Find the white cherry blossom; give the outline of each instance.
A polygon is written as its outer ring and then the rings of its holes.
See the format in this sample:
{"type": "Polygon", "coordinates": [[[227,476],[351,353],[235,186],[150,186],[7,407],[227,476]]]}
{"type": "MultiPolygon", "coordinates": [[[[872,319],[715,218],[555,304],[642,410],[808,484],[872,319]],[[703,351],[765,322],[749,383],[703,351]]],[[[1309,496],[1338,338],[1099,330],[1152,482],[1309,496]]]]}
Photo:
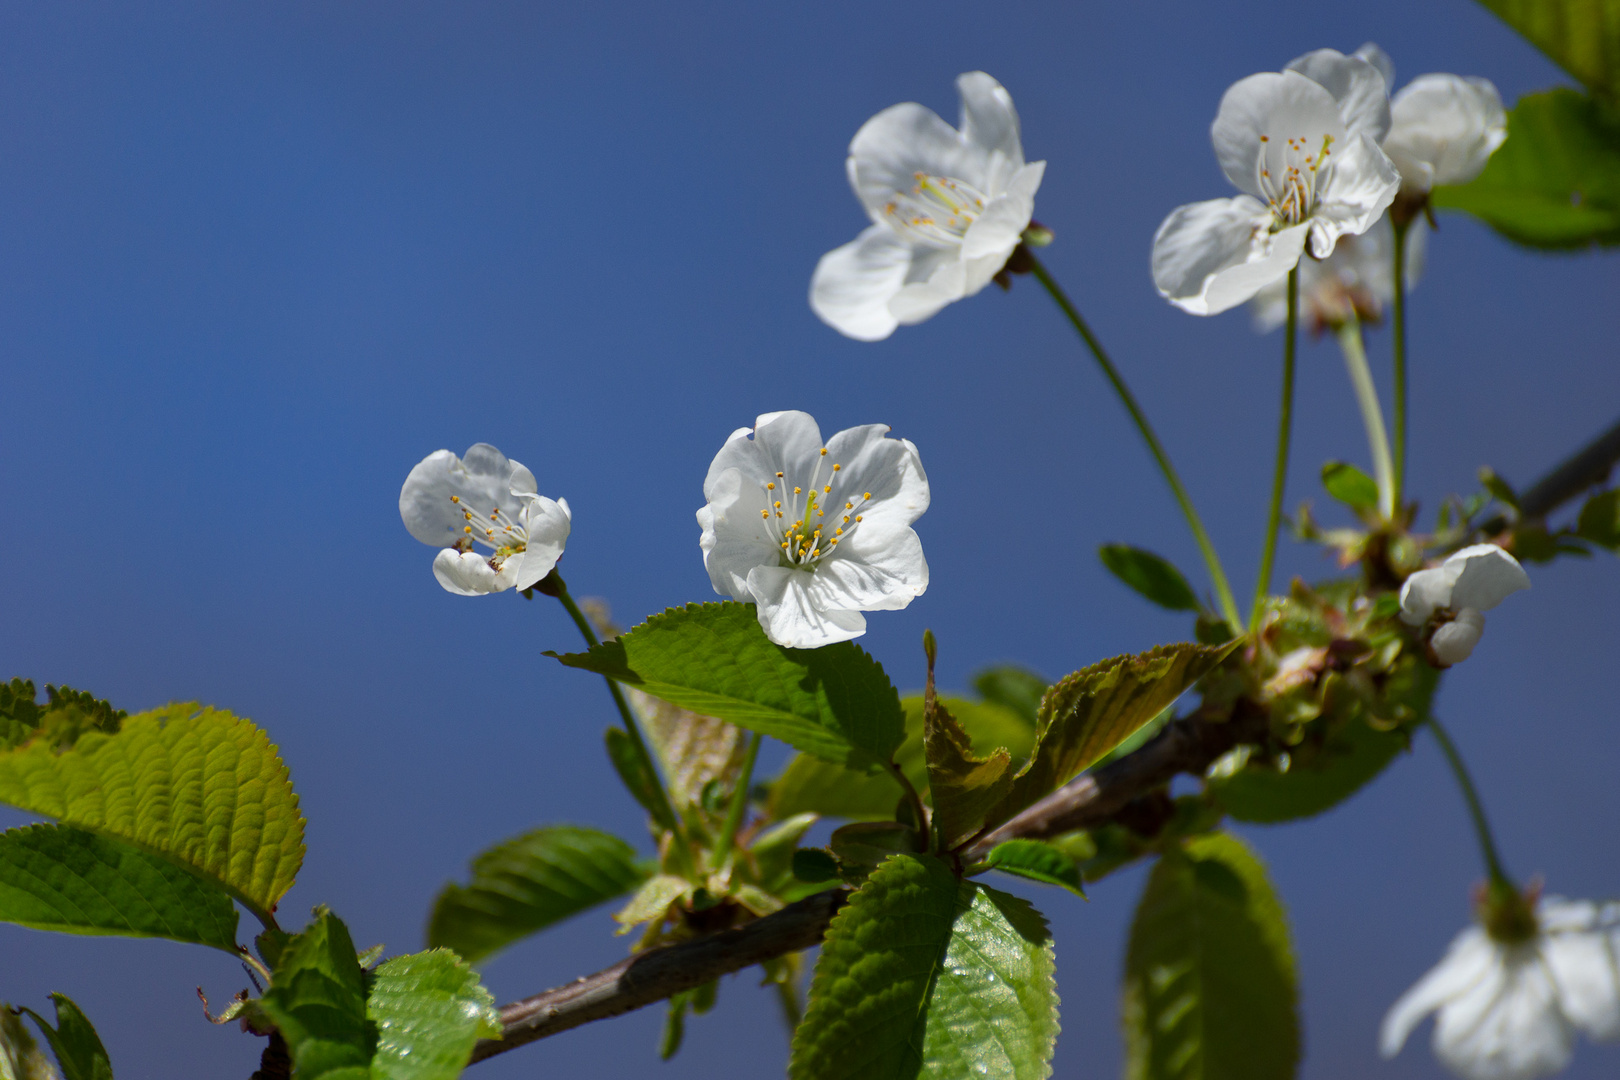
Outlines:
{"type": "Polygon", "coordinates": [[[1403,198],[1422,199],[1436,185],[1467,183],[1479,175],[1491,155],[1507,138],[1506,112],[1495,86],[1483,78],[1428,73],[1411,82],[1391,99],[1392,126],[1382,145],[1401,173],[1403,198]]]}
{"type": "MultiPolygon", "coordinates": [[[[1301,320],[1316,330],[1339,326],[1353,314],[1366,323],[1380,322],[1393,300],[1393,226],[1387,214],[1360,236],[1342,236],[1327,260],[1303,259],[1299,265],[1299,300],[1301,320]]],[[[1287,293],[1286,279],[1280,279],[1264,287],[1251,301],[1251,313],[1256,330],[1266,333],[1286,323],[1287,293]]],[[[1420,277],[1427,246],[1427,229],[1414,228],[1407,230],[1404,275],[1405,290],[1410,293],[1420,277]]]]}
{"type": "Polygon", "coordinates": [[[402,519],[412,535],[423,543],[442,548],[432,563],[435,577],[446,590],[465,596],[529,588],[552,571],[561,555],[572,525],[567,501],[539,496],[532,472],[488,444],[478,443],[459,458],[448,450],[435,451],[413,468],[401,490],[399,503],[402,519]]]}
{"type": "Polygon", "coordinates": [[[1482,926],[1471,927],[1457,936],[1443,960],[1395,1003],[1383,1022],[1380,1040],[1383,1056],[1394,1057],[1416,1026],[1430,1013],[1437,1014],[1432,1048],[1445,1067],[1466,1080],[1527,1080],[1552,1074],[1568,1065],[1577,1031],[1599,1041],[1620,1040],[1620,905],[1546,898],[1539,903],[1535,932],[1527,941],[1495,941],[1482,926]]]}
{"type": "Polygon", "coordinates": [[[863,125],[850,144],[846,167],[852,188],[873,222],[857,239],[822,256],[811,279],[810,304],[821,319],[848,337],[868,341],[886,338],[899,326],[922,322],[953,301],[978,293],[1002,269],[1030,222],[1034,197],[1044,173],[1045,161],[1025,164],[1019,122],[1010,94],[994,78],[982,72],[968,72],[956,79],[962,105],[960,127],[954,130],[932,110],[912,102],[886,108],[863,125]]]}
{"type": "Polygon", "coordinates": [[[705,564],[717,593],[756,604],[760,624],[771,641],[787,648],[813,648],[856,637],[866,632],[863,611],[903,609],[928,586],[928,569],[918,536],[910,526],[929,507],[930,486],[913,443],[886,437],[887,425],[869,425],[848,429],[823,442],[815,419],[801,411],[761,414],[754,427],[735,430],[712,462],[703,488],[708,503],[697,512],[705,564]]]}
{"type": "Polygon", "coordinates": [[[1339,68],[1337,92],[1297,70],[1256,74],[1234,84],[1225,94],[1210,134],[1224,174],[1245,194],[1182,206],[1170,214],[1155,235],[1151,267],[1159,292],[1177,306],[1194,314],[1215,314],[1245,302],[1269,284],[1287,276],[1305,254],[1328,258],[1341,236],[1363,234],[1384,213],[1399,188],[1399,173],[1377,144],[1389,122],[1381,74],[1368,60],[1337,55],[1337,65],[1314,62],[1316,76],[1326,79],[1329,65],[1339,68]]]}
{"type": "Polygon", "coordinates": [[[1428,643],[1433,659],[1443,667],[1458,663],[1470,656],[1484,629],[1483,611],[1491,609],[1514,592],[1530,588],[1530,579],[1516,559],[1501,548],[1491,544],[1478,544],[1460,549],[1445,560],[1439,567],[1417,571],[1407,578],[1400,593],[1401,619],[1414,627],[1435,623],[1428,643]]]}

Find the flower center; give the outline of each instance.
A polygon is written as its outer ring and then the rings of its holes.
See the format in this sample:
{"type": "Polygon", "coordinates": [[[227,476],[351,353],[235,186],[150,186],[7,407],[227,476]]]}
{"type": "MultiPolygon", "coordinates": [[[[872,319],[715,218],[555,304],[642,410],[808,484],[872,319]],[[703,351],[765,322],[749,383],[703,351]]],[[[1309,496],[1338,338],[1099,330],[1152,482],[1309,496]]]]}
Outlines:
{"type": "Polygon", "coordinates": [[[499,572],[504,562],[510,557],[525,551],[528,535],[526,528],[498,507],[491,510],[486,517],[456,495],[451,495],[451,500],[461,512],[467,524],[463,528],[463,534],[453,546],[461,552],[471,552],[476,544],[490,549],[493,553],[488,562],[492,569],[499,572]]]}
{"type": "Polygon", "coordinates": [[[984,194],[961,180],[918,172],[914,174],[915,184],[908,191],[898,192],[884,207],[885,220],[903,238],[926,246],[943,249],[959,246],[967,230],[984,210],[988,200],[984,194]]]}
{"type": "Polygon", "coordinates": [[[810,570],[852,535],[862,521],[861,509],[871,500],[871,492],[848,496],[841,501],[832,495],[842,467],[837,462],[826,468],[827,449],[822,448],[807,484],[792,484],[782,471],[765,484],[769,508],[760,510],[768,530],[782,551],[781,566],[810,570]]]}
{"type": "Polygon", "coordinates": [[[1332,136],[1324,133],[1318,151],[1312,155],[1308,137],[1285,138],[1283,146],[1277,146],[1269,136],[1262,135],[1260,152],[1257,164],[1259,188],[1266,197],[1274,218],[1273,232],[1299,224],[1310,216],[1315,207],[1319,180],[1328,170],[1332,136]]]}

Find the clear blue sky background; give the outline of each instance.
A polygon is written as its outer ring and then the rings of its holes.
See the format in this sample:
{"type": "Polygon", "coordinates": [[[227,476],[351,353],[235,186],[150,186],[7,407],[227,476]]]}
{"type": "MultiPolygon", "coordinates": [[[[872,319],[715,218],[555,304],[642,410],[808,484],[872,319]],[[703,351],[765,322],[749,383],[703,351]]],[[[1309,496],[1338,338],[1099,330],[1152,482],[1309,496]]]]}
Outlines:
{"type": "MultiPolygon", "coordinates": [[[[1058,234],[1047,263],[1091,317],[1159,426],[1245,595],[1258,560],[1281,337],[1257,338],[1243,312],[1199,320],[1160,301],[1147,273],[1152,231],[1174,205],[1228,194],[1206,134],[1225,87],[1314,47],[1381,42],[1406,80],[1428,70],[1487,76],[1508,99],[1563,81],[1554,67],[1473,3],[1210,4],[545,4],[7,5],[0,18],[0,673],[82,686],[131,709],[195,698],[253,717],[279,743],[303,799],[310,848],[286,921],[325,901],[349,921],[359,942],[418,949],[429,899],[482,846],[540,822],[594,823],[646,843],[639,814],[616,787],[599,744],[612,715],[600,683],[539,655],[575,641],[554,603],[445,594],[395,509],[405,472],[430,450],[493,441],[575,508],[565,571],[576,593],[607,596],[622,620],[710,596],[693,520],[707,463],[728,432],[765,410],[807,408],[830,430],[881,420],[920,446],[934,504],[920,524],[933,585],[907,612],[874,615],[865,643],[907,687],[921,682],[920,630],[936,629],[947,685],[992,660],[1020,660],[1050,675],[1189,634],[1185,620],[1146,606],[1100,570],[1095,546],[1121,540],[1158,548],[1202,582],[1195,550],[1120,408],[1047,299],[1025,278],[872,346],[846,341],[814,319],[804,299],[814,261],[864,224],[842,171],[847,140],[874,111],[909,98],[955,118],[954,76],[981,67],[1004,81],[1021,111],[1028,157],[1050,162],[1035,213],[1058,234]]],[[[1445,218],[1413,307],[1413,488],[1431,511],[1441,493],[1470,490],[1481,462],[1522,483],[1615,419],[1617,257],[1522,253],[1467,219],[1445,218]]],[[[1611,685],[1620,615],[1620,569],[1610,557],[1533,571],[1536,588],[1499,608],[1475,658],[1448,678],[1439,706],[1477,770],[1512,868],[1570,896],[1620,894],[1616,711],[1611,685]]],[[[1430,741],[1346,807],[1303,825],[1245,831],[1267,857],[1294,917],[1313,1079],[1439,1076],[1423,1042],[1383,1065],[1373,1045],[1380,1015],[1462,928],[1480,869],[1459,801],[1430,741]]],[[[262,1042],[203,1022],[193,987],[223,1001],[245,981],[228,957],[162,942],[64,938],[0,926],[0,997],[38,1007],[57,989],[87,1006],[125,1078],[249,1075],[262,1042]]],[[[747,975],[726,980],[717,1012],[692,1024],[680,1059],[656,1063],[659,1009],[588,1027],[477,1068],[481,1077],[779,1076],[787,1044],[768,999],[747,975]]],[[[1122,937],[1142,876],[1136,870],[1097,885],[1089,905],[1052,890],[1036,896],[1056,924],[1063,1010],[1058,1076],[1114,1074],[1122,937]]],[[[1311,496],[1323,460],[1366,455],[1339,353],[1327,341],[1303,346],[1291,505],[1311,496]]],[[[603,910],[490,963],[487,982],[504,1001],[603,966],[624,953],[603,910]]],[[[1570,1076],[1613,1076],[1620,1049],[1583,1047],[1570,1076]]],[[[1320,553],[1291,545],[1280,556],[1284,575],[1330,572],[1320,553]]],[[[1380,378],[1387,369],[1387,331],[1370,340],[1380,378]]]]}

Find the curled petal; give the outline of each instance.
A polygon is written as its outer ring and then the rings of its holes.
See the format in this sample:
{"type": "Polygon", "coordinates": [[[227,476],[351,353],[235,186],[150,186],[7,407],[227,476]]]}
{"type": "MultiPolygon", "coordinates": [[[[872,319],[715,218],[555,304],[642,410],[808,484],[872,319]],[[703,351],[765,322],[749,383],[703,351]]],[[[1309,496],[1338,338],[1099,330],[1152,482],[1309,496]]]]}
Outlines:
{"type": "Polygon", "coordinates": [[[1507,137],[1506,114],[1496,88],[1488,80],[1430,73],[1412,81],[1391,102],[1392,125],[1383,147],[1396,164],[1407,187],[1420,193],[1435,185],[1465,183],[1477,177],[1492,154],[1507,137]]]}
{"type": "Polygon", "coordinates": [[[857,637],[865,633],[865,618],[856,610],[825,610],[818,608],[811,593],[812,575],[804,571],[774,566],[759,566],[750,572],[748,582],[756,601],[760,625],[771,641],[786,648],[816,648],[857,637]]]}
{"type": "Polygon", "coordinates": [[[1318,83],[1333,96],[1346,129],[1352,136],[1364,133],[1379,141],[1386,135],[1392,125],[1387,82],[1378,67],[1361,55],[1346,56],[1333,49],[1319,49],[1293,60],[1285,70],[1298,72],[1318,83]]]}
{"type": "Polygon", "coordinates": [[[810,305],[819,318],[846,336],[861,341],[878,341],[890,336],[899,323],[888,307],[891,299],[904,285],[913,260],[912,248],[884,224],[871,224],[857,239],[824,255],[818,263],[811,281],[810,305]]]}
{"type": "Polygon", "coordinates": [[[1354,55],[1369,62],[1379,73],[1384,80],[1386,96],[1393,93],[1395,85],[1395,68],[1392,60],[1386,52],[1374,42],[1367,42],[1355,51],[1354,55]]]}
{"type": "Polygon", "coordinates": [[[1514,946],[1492,946],[1500,958],[1485,971],[1484,976],[1439,1010],[1433,1043],[1436,1056],[1452,1071],[1469,1080],[1518,1080],[1547,1075],[1563,1068],[1572,1056],[1574,1030],[1559,1009],[1557,991],[1534,943],[1514,946]]]}
{"type": "Polygon", "coordinates": [[[1436,660],[1443,665],[1454,665],[1468,658],[1476,646],[1483,632],[1485,619],[1482,613],[1475,609],[1466,607],[1458,610],[1454,619],[1438,627],[1431,638],[1430,647],[1436,660]]]}
{"type": "Polygon", "coordinates": [[[1410,625],[1421,625],[1429,619],[1438,608],[1450,607],[1452,588],[1462,569],[1460,564],[1454,564],[1449,561],[1440,567],[1418,571],[1410,575],[1403,584],[1400,595],[1401,619],[1410,625]]]}
{"type": "Polygon", "coordinates": [[[504,591],[516,585],[519,563],[511,558],[498,570],[491,566],[488,558],[477,553],[446,548],[438,552],[433,563],[434,576],[446,590],[459,595],[481,595],[504,591]]]}
{"type": "Polygon", "coordinates": [[[1598,929],[1596,904],[1543,900],[1539,913],[1546,934],[1542,952],[1557,988],[1562,1011],[1574,1025],[1596,1041],[1620,1040],[1620,961],[1611,929],[1598,929]],[[1553,932],[1553,926],[1560,920],[1570,927],[1564,932],[1553,932]],[[1553,911],[1555,904],[1565,911],[1553,911]],[[1575,928],[1582,921],[1586,927],[1575,928]]]}
{"type": "Polygon", "coordinates": [[[964,259],[974,260],[989,257],[999,257],[1000,262],[992,273],[998,271],[1019,242],[1032,217],[1034,196],[1044,175],[1045,161],[1025,165],[1011,179],[1006,192],[994,198],[979,217],[969,228],[963,238],[961,253],[964,259]]]}
{"type": "Polygon", "coordinates": [[[1182,309],[1195,314],[1218,314],[1249,299],[1268,284],[1286,275],[1300,260],[1309,226],[1300,225],[1274,234],[1267,231],[1270,215],[1256,200],[1242,195],[1232,199],[1212,200],[1179,207],[1163,222],[1154,239],[1152,262],[1154,281],[1161,294],[1182,309]]]}
{"type": "Polygon", "coordinates": [[[1384,1019],[1380,1033],[1380,1050],[1384,1057],[1393,1057],[1398,1053],[1413,1029],[1429,1014],[1457,999],[1484,978],[1497,962],[1496,951],[1482,930],[1476,927],[1464,931],[1455,938],[1445,957],[1394,1004],[1384,1019]]]}
{"type": "Polygon", "coordinates": [[[528,495],[525,500],[528,504],[521,519],[528,536],[524,551],[509,560],[517,564],[514,568],[514,588],[528,589],[548,575],[562,556],[571,528],[571,515],[565,500],[554,500],[536,495],[528,495]]]}
{"type": "Polygon", "coordinates": [[[1491,544],[1480,544],[1463,548],[1447,559],[1447,565],[1458,564],[1459,572],[1451,591],[1449,603],[1452,607],[1490,610],[1512,593],[1532,587],[1528,576],[1516,559],[1501,548],[1491,544]]]}
{"type": "Polygon", "coordinates": [[[1020,135],[1020,124],[1011,96],[997,80],[982,71],[961,74],[956,82],[961,101],[960,135],[964,141],[981,149],[986,154],[1001,153],[1011,173],[1025,165],[1020,135]]]}

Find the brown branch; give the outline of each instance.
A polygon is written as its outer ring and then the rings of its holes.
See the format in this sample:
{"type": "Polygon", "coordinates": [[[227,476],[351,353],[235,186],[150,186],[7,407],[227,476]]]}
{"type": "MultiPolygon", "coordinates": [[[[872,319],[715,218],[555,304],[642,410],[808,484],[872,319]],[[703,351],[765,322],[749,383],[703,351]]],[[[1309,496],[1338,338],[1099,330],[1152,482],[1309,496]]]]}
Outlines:
{"type": "MultiPolygon", "coordinates": [[[[842,889],[821,893],[738,928],[638,954],[593,975],[500,1008],[504,1038],[479,1041],[470,1061],[476,1062],[589,1022],[629,1012],[766,960],[817,945],[848,892],[842,889]]],[[[1261,716],[1256,724],[1237,719],[1221,722],[1187,719],[1174,722],[1138,750],[1069,783],[975,843],[963,858],[974,862],[1000,841],[1016,837],[1042,838],[1102,823],[1125,810],[1135,799],[1162,786],[1180,772],[1202,775],[1211,763],[1243,740],[1260,737],[1265,725],[1261,716]]]]}
{"type": "MultiPolygon", "coordinates": [[[[1520,497],[1519,519],[1534,520],[1544,518],[1564,503],[1592,487],[1605,482],[1620,459],[1620,421],[1616,423],[1579,451],[1555,467],[1531,485],[1520,497]]],[[[1498,516],[1484,523],[1481,528],[1486,535],[1494,535],[1504,530],[1510,523],[1506,517],[1498,516]]]]}
{"type": "Polygon", "coordinates": [[[626,1013],[767,960],[817,945],[849,891],[839,889],[817,894],[743,926],[690,941],[637,954],[595,974],[502,1007],[499,1011],[504,1034],[500,1040],[480,1040],[471,1057],[473,1063],[592,1021],[626,1013]]]}

